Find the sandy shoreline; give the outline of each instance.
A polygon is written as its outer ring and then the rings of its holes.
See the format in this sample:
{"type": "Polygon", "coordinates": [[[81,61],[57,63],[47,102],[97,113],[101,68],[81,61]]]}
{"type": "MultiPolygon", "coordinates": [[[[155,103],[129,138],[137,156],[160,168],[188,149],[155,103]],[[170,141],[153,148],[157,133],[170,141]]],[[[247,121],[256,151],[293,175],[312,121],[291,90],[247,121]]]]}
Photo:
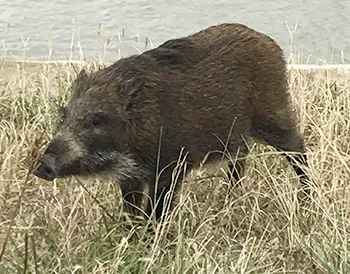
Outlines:
{"type": "Polygon", "coordinates": [[[9,81],[17,76],[23,76],[27,77],[29,76],[33,76],[33,78],[39,77],[43,72],[56,74],[62,69],[69,66],[75,66],[79,67],[84,65],[84,62],[78,61],[27,61],[5,60],[0,60],[0,84],[4,85],[8,83],[9,81]]]}
{"type": "MultiPolygon", "coordinates": [[[[40,72],[47,71],[57,73],[59,69],[69,66],[74,66],[81,67],[85,65],[90,62],[74,60],[45,61],[32,61],[10,60],[0,60],[0,84],[4,84],[9,82],[16,74],[27,75],[25,76],[39,74],[40,72]]],[[[299,70],[308,72],[313,73],[320,71],[325,72],[333,77],[348,75],[350,74],[350,64],[341,64],[323,65],[301,64],[288,64],[288,70],[299,70]]]]}
{"type": "MultiPolygon", "coordinates": [[[[39,65],[45,64],[52,65],[52,64],[56,65],[77,64],[83,65],[84,63],[88,63],[87,61],[71,60],[67,60],[45,61],[41,61],[25,60],[27,61],[19,60],[6,60],[6,59],[0,61],[0,68],[5,62],[5,64],[10,65],[21,64],[25,63],[26,64],[34,65],[41,64],[39,65]]],[[[288,64],[288,69],[350,69],[350,64],[327,64],[323,65],[311,64],[288,64]]]]}

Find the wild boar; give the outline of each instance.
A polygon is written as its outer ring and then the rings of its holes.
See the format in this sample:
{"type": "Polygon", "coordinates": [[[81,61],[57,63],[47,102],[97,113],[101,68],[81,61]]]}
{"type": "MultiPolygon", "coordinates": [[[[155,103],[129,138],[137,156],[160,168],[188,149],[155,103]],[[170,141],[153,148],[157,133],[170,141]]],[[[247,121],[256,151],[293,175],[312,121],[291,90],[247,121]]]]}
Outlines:
{"type": "Polygon", "coordinates": [[[214,26],[184,38],[170,40],[155,49],[120,60],[108,67],[87,75],[85,71],[81,71],[74,84],[71,99],[64,110],[63,119],[58,131],[40,160],[40,165],[34,174],[46,180],[73,175],[85,175],[94,174],[110,176],[119,182],[126,205],[136,212],[141,206],[145,194],[150,198],[145,210],[148,215],[154,208],[157,219],[161,216],[165,194],[170,190],[173,169],[181,150],[187,152],[187,171],[197,166],[209,152],[207,162],[221,161],[225,150],[238,157],[235,165],[231,165],[233,178],[238,181],[244,167],[244,159],[248,152],[246,140],[251,138],[273,146],[279,151],[292,152],[288,157],[303,183],[307,179],[302,167],[307,165],[303,141],[298,131],[294,112],[291,105],[286,75],[286,64],[280,47],[269,37],[240,24],[223,24],[218,26],[214,26]]]}

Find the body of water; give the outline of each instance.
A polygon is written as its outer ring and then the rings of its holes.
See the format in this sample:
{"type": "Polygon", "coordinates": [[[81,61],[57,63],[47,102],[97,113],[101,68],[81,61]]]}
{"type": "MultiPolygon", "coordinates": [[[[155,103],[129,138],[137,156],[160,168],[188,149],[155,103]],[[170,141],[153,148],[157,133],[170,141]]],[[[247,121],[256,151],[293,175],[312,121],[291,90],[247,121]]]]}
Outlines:
{"type": "Polygon", "coordinates": [[[0,40],[2,44],[2,56],[11,59],[48,60],[59,60],[73,58],[83,58],[92,59],[100,55],[112,62],[122,57],[137,53],[158,45],[169,39],[186,36],[212,25],[230,22],[243,23],[256,30],[269,35],[283,48],[287,56],[292,52],[301,52],[300,56],[295,55],[296,61],[308,63],[350,63],[350,35],[349,26],[350,0],[302,0],[294,1],[276,0],[272,1],[244,0],[192,1],[180,0],[176,1],[144,0],[117,1],[103,0],[64,0],[60,1],[16,0],[7,1],[0,0],[2,11],[0,15],[0,40]]]}

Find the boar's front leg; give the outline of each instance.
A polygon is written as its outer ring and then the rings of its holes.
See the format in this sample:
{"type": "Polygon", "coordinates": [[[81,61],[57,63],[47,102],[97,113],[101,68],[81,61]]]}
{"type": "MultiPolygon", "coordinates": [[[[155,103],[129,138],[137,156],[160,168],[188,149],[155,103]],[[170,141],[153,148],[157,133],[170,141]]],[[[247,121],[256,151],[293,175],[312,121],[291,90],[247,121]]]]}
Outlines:
{"type": "Polygon", "coordinates": [[[152,201],[150,209],[154,213],[157,220],[158,220],[165,214],[166,214],[175,206],[176,196],[180,188],[185,175],[185,171],[181,168],[173,164],[166,167],[168,168],[163,169],[160,175],[156,181],[155,188],[150,190],[152,201]]]}
{"type": "Polygon", "coordinates": [[[159,220],[162,216],[162,215],[172,208],[175,196],[180,187],[184,174],[184,169],[177,170],[173,165],[169,165],[163,169],[158,176],[145,176],[129,178],[128,180],[123,181],[120,185],[124,201],[124,204],[126,211],[135,215],[139,215],[147,217],[155,216],[155,220],[159,220]]]}
{"type": "Polygon", "coordinates": [[[123,197],[125,211],[134,215],[144,216],[147,218],[154,215],[157,220],[162,216],[165,198],[170,189],[170,184],[166,183],[167,184],[161,183],[157,184],[157,189],[154,183],[157,180],[155,179],[149,181],[153,184],[146,184],[142,182],[135,180],[131,182],[122,184],[121,189],[123,197]]]}
{"type": "Polygon", "coordinates": [[[134,215],[140,215],[144,216],[145,214],[149,214],[147,207],[149,202],[148,203],[149,197],[148,199],[147,191],[145,194],[145,184],[134,178],[120,184],[123,197],[125,211],[134,215]]]}

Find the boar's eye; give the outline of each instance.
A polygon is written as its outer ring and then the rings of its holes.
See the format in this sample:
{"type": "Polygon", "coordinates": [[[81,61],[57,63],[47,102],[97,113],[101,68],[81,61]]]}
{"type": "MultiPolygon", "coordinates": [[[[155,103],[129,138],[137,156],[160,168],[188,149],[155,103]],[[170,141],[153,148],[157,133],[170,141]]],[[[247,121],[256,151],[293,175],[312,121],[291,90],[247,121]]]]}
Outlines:
{"type": "Polygon", "coordinates": [[[97,127],[107,124],[108,120],[108,115],[104,113],[95,113],[92,118],[92,125],[93,127],[97,127]]]}

